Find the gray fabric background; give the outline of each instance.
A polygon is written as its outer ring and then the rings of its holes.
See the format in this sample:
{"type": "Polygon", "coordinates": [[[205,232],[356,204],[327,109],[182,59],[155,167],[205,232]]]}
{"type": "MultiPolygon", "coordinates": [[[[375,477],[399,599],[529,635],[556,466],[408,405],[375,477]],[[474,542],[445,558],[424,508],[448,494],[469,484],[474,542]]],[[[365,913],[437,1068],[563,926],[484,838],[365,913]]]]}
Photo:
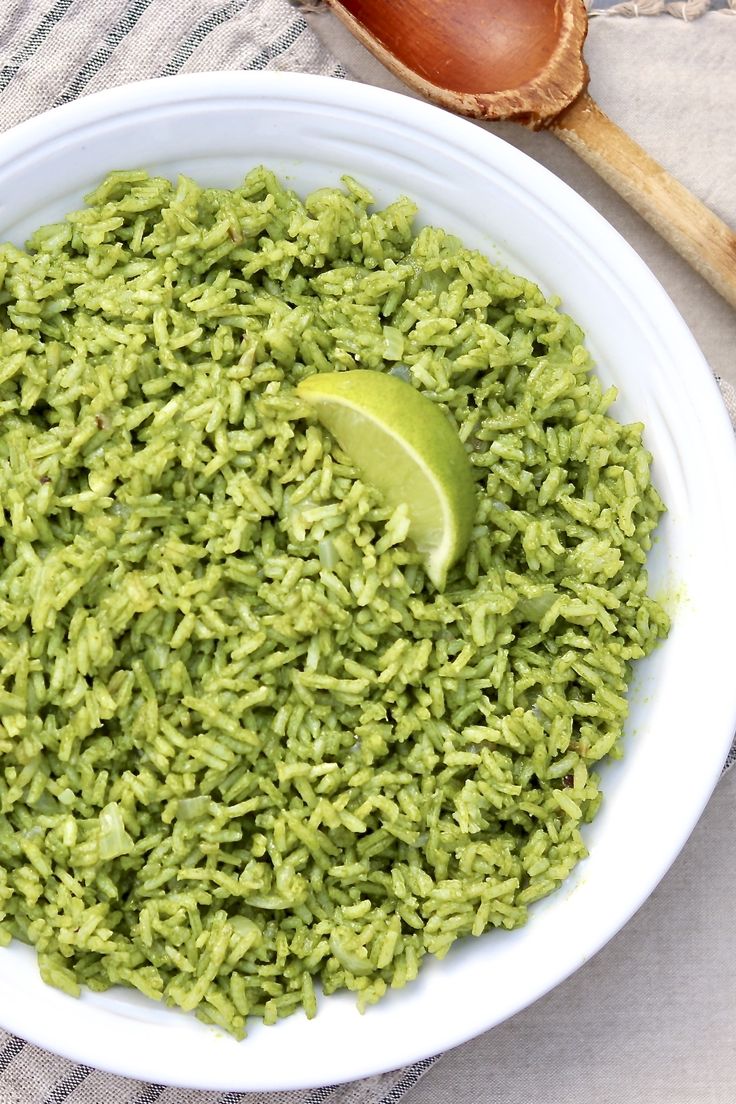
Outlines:
{"type": "MultiPolygon", "coordinates": [[[[652,898],[611,944],[566,983],[509,1022],[431,1063],[335,1089],[303,1094],[210,1094],[147,1086],[76,1066],[0,1032],[0,1104],[338,1104],[436,1104],[491,1101],[501,1104],[644,1104],[718,1104],[736,1101],[736,884],[731,857],[736,830],[736,773],[722,780],[691,842],[652,898]]],[[[0,4],[0,130],[59,102],[137,77],[217,68],[292,69],[344,76],[398,89],[402,87],[328,15],[300,15],[283,0],[3,0],[0,4]]],[[[736,227],[736,0],[714,0],[711,13],[697,19],[708,0],[642,0],[622,5],[625,15],[664,11],[679,18],[629,19],[617,15],[593,19],[586,54],[592,73],[592,92],[607,112],[680,179],[736,227]]],[[[641,253],[673,297],[720,378],[736,385],[736,316],[653,232],[555,138],[503,125],[491,128],[552,169],[597,207],[641,253]]]]}

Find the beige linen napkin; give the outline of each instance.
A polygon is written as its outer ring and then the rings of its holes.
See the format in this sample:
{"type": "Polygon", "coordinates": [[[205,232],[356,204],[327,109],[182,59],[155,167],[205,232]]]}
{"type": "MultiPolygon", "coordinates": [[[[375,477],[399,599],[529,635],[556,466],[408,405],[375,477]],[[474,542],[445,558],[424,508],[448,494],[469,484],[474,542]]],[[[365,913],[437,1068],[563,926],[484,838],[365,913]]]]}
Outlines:
{"type": "MultiPolygon", "coordinates": [[[[216,69],[289,69],[357,79],[402,89],[330,16],[300,13],[285,0],[13,0],[2,0],[0,7],[0,130],[47,108],[106,87],[150,76],[216,69]]],[[[685,22],[707,6],[707,0],[685,0],[684,4],[642,0],[641,7],[658,5],[686,19],[628,20],[615,17],[593,21],[587,55],[594,74],[593,90],[606,110],[650,151],[724,217],[736,225],[734,114],[736,98],[736,12],[715,11],[693,26],[685,22]]],[[[0,1031],[0,1104],[396,1104],[432,1063],[428,1061],[349,1085],[294,1093],[204,1093],[143,1084],[76,1065],[0,1031]]],[[[725,387],[736,382],[736,316],[627,208],[553,137],[502,126],[494,129],[567,180],[606,215],[636,247],[673,296],[725,387]]],[[[467,1100],[487,1099],[484,1082],[467,1100]]]]}

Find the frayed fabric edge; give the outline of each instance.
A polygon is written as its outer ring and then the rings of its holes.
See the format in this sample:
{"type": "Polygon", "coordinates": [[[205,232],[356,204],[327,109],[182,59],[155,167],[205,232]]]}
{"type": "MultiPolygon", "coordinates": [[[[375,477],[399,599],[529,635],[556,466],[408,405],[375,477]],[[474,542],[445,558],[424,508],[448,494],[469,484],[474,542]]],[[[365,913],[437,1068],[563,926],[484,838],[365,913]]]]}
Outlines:
{"type": "MultiPolygon", "coordinates": [[[[625,0],[608,8],[597,8],[594,0],[586,0],[590,18],[617,16],[629,18],[669,15],[687,22],[692,21],[714,10],[712,0],[625,0]]],[[[726,0],[726,6],[718,5],[717,10],[730,14],[736,15],[736,0],[726,0]]]]}

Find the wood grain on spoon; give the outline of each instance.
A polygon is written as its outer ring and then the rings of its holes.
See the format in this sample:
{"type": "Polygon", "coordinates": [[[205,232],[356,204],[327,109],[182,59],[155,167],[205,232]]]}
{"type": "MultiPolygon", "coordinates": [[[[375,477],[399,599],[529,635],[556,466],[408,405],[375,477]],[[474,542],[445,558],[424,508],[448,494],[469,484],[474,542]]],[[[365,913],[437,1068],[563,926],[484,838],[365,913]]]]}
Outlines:
{"type": "Polygon", "coordinates": [[[588,73],[581,55],[587,28],[587,13],[582,0],[326,0],[357,38],[403,81],[426,98],[462,115],[493,120],[511,120],[533,128],[549,128],[618,191],[732,306],[736,307],[736,234],[606,116],[586,92],[588,73]]]}

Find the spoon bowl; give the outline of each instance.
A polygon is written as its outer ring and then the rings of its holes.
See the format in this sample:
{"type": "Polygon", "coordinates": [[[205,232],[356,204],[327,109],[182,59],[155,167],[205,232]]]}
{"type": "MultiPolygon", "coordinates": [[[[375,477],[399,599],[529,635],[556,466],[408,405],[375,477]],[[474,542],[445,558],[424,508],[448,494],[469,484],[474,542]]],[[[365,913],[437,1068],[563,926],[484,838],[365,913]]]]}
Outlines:
{"type": "Polygon", "coordinates": [[[580,54],[587,30],[586,9],[576,0],[498,0],[492,5],[482,0],[453,0],[452,5],[437,0],[327,0],[360,41],[412,87],[434,101],[467,116],[491,119],[511,119],[538,127],[569,105],[583,90],[587,82],[587,70],[580,54]]]}
{"type": "Polygon", "coordinates": [[[456,0],[450,5],[423,0],[413,3],[402,0],[342,0],[342,7],[389,51],[401,57],[406,67],[437,88],[464,95],[484,97],[488,94],[514,90],[532,81],[547,70],[566,39],[565,21],[577,33],[566,49],[579,62],[579,44],[575,39],[584,37],[586,27],[574,9],[564,9],[554,0],[500,0],[492,6],[473,0],[456,0]],[[438,51],[435,44],[444,40],[445,50],[438,51]]]}

